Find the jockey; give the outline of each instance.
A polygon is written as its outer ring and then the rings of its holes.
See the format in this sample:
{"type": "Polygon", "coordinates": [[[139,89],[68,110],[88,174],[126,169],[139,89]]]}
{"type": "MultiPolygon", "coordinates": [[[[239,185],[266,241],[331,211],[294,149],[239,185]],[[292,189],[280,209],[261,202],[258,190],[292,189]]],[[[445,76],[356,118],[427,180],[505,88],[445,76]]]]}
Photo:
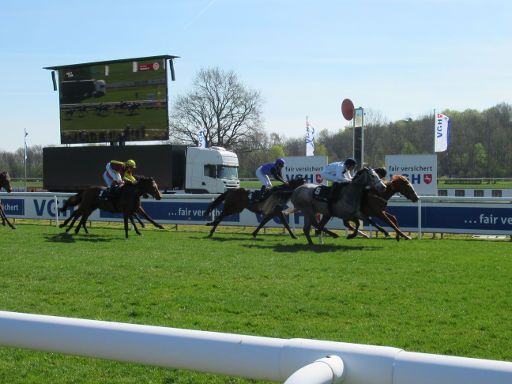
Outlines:
{"type": "Polygon", "coordinates": [[[268,189],[272,187],[272,184],[269,176],[271,176],[275,179],[285,184],[289,184],[282,178],[282,168],[284,167],[285,163],[284,159],[280,158],[273,163],[271,162],[262,165],[256,169],[256,175],[263,185],[262,185],[261,189],[262,195],[268,189]]]}
{"type": "Polygon", "coordinates": [[[334,183],[347,183],[351,182],[352,178],[352,173],[357,163],[354,159],[349,157],[343,162],[334,162],[329,164],[325,166],[321,173],[322,178],[326,180],[330,181],[334,183]]]}
{"type": "Polygon", "coordinates": [[[133,176],[133,171],[136,167],[136,164],[134,160],[130,159],[125,162],[124,166],[123,181],[132,183],[136,183],[137,179],[133,176]]]}
{"type": "Polygon", "coordinates": [[[325,166],[321,173],[322,178],[329,181],[333,182],[331,189],[328,199],[328,207],[329,211],[332,211],[332,207],[336,200],[342,187],[346,185],[352,181],[352,172],[357,164],[356,160],[350,157],[342,162],[334,162],[329,164],[325,166]]]}
{"type": "Polygon", "coordinates": [[[108,188],[115,186],[120,186],[124,184],[122,175],[125,169],[125,163],[120,161],[115,160],[111,160],[111,161],[107,163],[105,172],[103,174],[103,178],[108,188]]]}

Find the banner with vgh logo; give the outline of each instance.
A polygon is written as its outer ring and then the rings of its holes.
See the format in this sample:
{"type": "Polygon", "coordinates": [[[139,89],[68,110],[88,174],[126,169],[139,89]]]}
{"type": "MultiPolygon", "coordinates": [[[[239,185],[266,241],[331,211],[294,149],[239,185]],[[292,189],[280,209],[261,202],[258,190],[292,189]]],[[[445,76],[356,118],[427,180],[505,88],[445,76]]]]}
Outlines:
{"type": "Polygon", "coordinates": [[[393,175],[402,175],[408,178],[411,183],[418,194],[424,196],[437,196],[437,155],[385,155],[385,161],[387,173],[387,176],[390,180],[393,175]]]}

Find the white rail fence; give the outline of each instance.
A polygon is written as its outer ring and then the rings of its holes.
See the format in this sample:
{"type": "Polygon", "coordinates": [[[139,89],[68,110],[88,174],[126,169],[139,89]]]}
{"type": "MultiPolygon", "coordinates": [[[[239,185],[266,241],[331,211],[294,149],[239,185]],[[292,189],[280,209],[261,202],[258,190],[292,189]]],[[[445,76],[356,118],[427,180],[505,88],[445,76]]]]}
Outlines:
{"type": "Polygon", "coordinates": [[[0,345],[113,360],[242,377],[251,379],[276,381],[288,384],[321,384],[334,383],[357,384],[512,384],[512,363],[508,362],[409,352],[397,348],[304,339],[283,339],[150,326],[0,311],[0,345]]]}
{"type": "MultiPolygon", "coordinates": [[[[461,233],[475,234],[512,235],[512,197],[456,197],[422,196],[418,203],[412,203],[401,197],[391,199],[387,210],[398,217],[400,226],[404,231],[417,232],[420,239],[423,232],[461,233]]],[[[159,201],[148,199],[142,201],[143,207],[157,221],[164,224],[192,224],[203,225],[221,212],[217,208],[209,218],[203,218],[206,207],[217,195],[203,194],[205,195],[173,194],[165,196],[159,201]]],[[[3,203],[7,216],[13,218],[42,219],[60,221],[70,216],[71,210],[59,215],[58,208],[71,194],[42,192],[9,194],[1,192],[0,198],[3,203]]],[[[228,225],[257,227],[261,217],[245,210],[238,215],[234,215],[223,220],[222,225],[228,225]]],[[[120,216],[101,211],[95,211],[90,217],[90,221],[114,221],[121,220],[120,216]]],[[[289,220],[292,227],[302,227],[303,219],[302,215],[291,215],[289,220]]],[[[343,223],[338,218],[329,222],[329,228],[344,229],[343,223]]],[[[278,220],[268,222],[267,226],[282,227],[278,220]]]]}

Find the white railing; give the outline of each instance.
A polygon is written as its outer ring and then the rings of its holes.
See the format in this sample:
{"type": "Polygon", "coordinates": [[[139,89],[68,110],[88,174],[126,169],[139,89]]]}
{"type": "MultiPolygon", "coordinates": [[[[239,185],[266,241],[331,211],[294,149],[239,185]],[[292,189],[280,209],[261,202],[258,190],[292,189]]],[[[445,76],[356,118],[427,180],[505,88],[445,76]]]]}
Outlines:
{"type": "MultiPolygon", "coordinates": [[[[423,232],[505,235],[512,236],[512,197],[467,197],[421,196],[419,203],[413,203],[401,197],[393,197],[389,202],[388,211],[401,210],[397,215],[402,231],[417,232],[420,239],[423,232]],[[449,218],[455,220],[432,220],[435,216],[439,217],[438,209],[450,210],[449,218]]],[[[153,206],[150,214],[160,224],[172,224],[203,225],[212,218],[206,219],[203,215],[207,206],[217,195],[207,194],[172,194],[163,196],[162,200],[143,199],[143,207],[153,206]]],[[[0,192],[0,198],[3,202],[7,216],[12,218],[29,219],[42,219],[51,220],[57,224],[70,216],[70,210],[60,215],[57,208],[72,194],[43,192],[27,193],[10,193],[0,192]]],[[[221,225],[229,225],[255,227],[259,225],[258,216],[247,210],[243,210],[237,219],[224,220],[221,225]]],[[[92,221],[116,221],[122,219],[96,210],[89,218],[92,221]]],[[[290,215],[290,226],[295,229],[302,227],[303,220],[300,215],[290,215]]],[[[344,229],[341,219],[333,219],[328,225],[330,229],[344,229]]],[[[273,227],[281,227],[280,222],[271,220],[266,226],[273,227]]],[[[215,209],[212,216],[219,214],[221,210],[215,209]]]]}
{"type": "Polygon", "coordinates": [[[150,326],[0,311],[0,345],[144,364],[234,376],[260,380],[270,380],[292,384],[319,384],[336,383],[359,384],[512,384],[512,363],[508,362],[408,352],[397,348],[304,339],[283,339],[150,326]]]}

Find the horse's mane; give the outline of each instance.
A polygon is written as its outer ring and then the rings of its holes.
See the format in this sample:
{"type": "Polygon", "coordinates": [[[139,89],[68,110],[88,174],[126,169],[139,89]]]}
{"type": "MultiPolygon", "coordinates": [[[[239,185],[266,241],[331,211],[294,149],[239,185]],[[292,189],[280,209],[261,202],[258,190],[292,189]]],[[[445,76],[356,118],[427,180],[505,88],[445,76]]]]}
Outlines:
{"type": "Polygon", "coordinates": [[[155,180],[151,177],[149,177],[142,175],[134,175],[134,176],[138,182],[143,181],[151,181],[151,182],[155,180]]]}
{"type": "Polygon", "coordinates": [[[401,181],[406,183],[407,184],[409,183],[408,179],[405,176],[401,175],[393,175],[392,178],[391,182],[396,182],[401,181]]]}

